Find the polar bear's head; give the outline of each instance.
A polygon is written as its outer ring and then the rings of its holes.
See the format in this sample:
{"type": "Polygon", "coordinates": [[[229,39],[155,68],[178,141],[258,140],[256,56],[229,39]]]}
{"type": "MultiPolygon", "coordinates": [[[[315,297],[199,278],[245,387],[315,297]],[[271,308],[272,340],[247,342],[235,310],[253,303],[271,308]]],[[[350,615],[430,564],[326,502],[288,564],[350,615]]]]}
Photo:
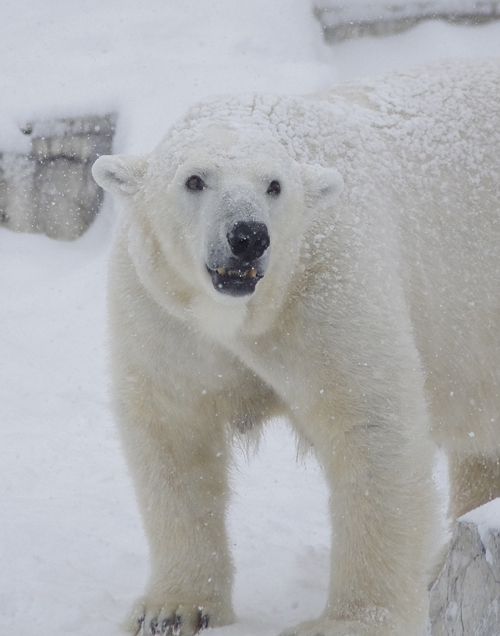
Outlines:
{"type": "Polygon", "coordinates": [[[148,157],[105,156],[98,159],[93,168],[94,177],[103,188],[116,194],[125,202],[134,231],[151,233],[168,263],[169,276],[181,281],[186,291],[191,288],[194,294],[207,294],[215,301],[223,304],[246,303],[263,292],[267,278],[274,291],[284,285],[294,269],[306,225],[314,211],[328,206],[340,195],[343,183],[337,170],[301,164],[291,158],[283,146],[269,134],[212,125],[200,131],[188,131],[175,137],[170,136],[148,157]]]}

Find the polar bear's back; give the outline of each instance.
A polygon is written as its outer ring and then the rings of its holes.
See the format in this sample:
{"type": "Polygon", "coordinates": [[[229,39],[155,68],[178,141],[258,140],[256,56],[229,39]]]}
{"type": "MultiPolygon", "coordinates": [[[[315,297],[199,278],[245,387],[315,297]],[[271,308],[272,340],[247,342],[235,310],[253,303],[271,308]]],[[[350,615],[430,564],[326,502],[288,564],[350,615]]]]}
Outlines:
{"type": "MultiPolygon", "coordinates": [[[[345,190],[336,215],[340,223],[358,223],[367,233],[361,240],[364,249],[391,258],[401,278],[417,345],[427,379],[426,386],[434,424],[433,431],[437,441],[452,437],[459,451],[487,453],[500,442],[500,61],[442,63],[411,71],[391,74],[368,83],[352,83],[312,99],[326,100],[332,107],[330,123],[318,148],[309,147],[321,163],[335,165],[344,177],[345,190]]],[[[311,234],[319,235],[317,226],[311,234]]]]}
{"type": "MultiPolygon", "coordinates": [[[[435,140],[444,145],[436,158],[448,162],[445,145],[468,128],[475,114],[481,114],[484,120],[491,120],[487,127],[494,133],[500,117],[500,60],[475,61],[443,62],[407,71],[390,73],[368,81],[359,81],[336,87],[329,91],[306,97],[282,95],[260,94],[225,95],[208,98],[192,107],[170,131],[160,145],[162,152],[184,149],[208,128],[216,124],[248,132],[250,149],[252,133],[256,131],[273,136],[299,163],[316,163],[328,165],[339,160],[360,142],[365,149],[372,139],[374,130],[387,133],[398,146],[410,156],[414,153],[421,159],[435,140]]],[[[432,155],[436,154],[436,148],[431,148],[432,155]]]]}
{"type": "MultiPolygon", "coordinates": [[[[351,172],[353,191],[373,192],[398,229],[399,265],[404,281],[417,343],[425,367],[429,400],[434,416],[434,433],[438,440],[448,437],[450,427],[458,448],[484,452],[497,447],[500,440],[500,211],[500,63],[492,62],[436,64],[425,69],[392,75],[364,87],[354,85],[332,93],[373,111],[372,125],[377,131],[368,138],[378,149],[359,158],[357,169],[351,172]],[[367,191],[362,178],[368,173],[370,185],[367,191]],[[386,191],[380,199],[380,187],[386,191]]],[[[351,205],[365,208],[366,196],[353,193],[351,205]]]]}

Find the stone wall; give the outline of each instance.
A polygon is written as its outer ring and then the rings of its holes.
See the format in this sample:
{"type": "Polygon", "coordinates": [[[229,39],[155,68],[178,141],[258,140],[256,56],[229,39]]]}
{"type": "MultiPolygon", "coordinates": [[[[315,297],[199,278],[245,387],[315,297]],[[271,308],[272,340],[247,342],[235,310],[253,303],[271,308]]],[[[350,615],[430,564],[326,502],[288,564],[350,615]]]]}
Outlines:
{"type": "Polygon", "coordinates": [[[91,166],[98,156],[111,153],[116,119],[115,115],[105,115],[35,122],[24,127],[22,132],[31,137],[31,152],[27,156],[8,153],[0,154],[0,225],[16,231],[42,233],[50,237],[62,240],[74,240],[86,230],[99,211],[103,197],[103,193],[91,176],[91,166]]]}

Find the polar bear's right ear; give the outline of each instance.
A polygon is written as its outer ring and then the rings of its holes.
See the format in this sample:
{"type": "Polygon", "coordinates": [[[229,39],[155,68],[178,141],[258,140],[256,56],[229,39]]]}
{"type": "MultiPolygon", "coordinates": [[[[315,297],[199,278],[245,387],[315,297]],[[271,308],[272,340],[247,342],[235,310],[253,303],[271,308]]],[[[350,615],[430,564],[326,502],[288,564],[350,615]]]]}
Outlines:
{"type": "Polygon", "coordinates": [[[116,195],[127,196],[132,196],[139,190],[146,167],[146,158],[138,156],[114,155],[103,155],[96,160],[92,167],[92,173],[95,180],[102,188],[116,195]]]}
{"type": "Polygon", "coordinates": [[[344,182],[340,173],[334,168],[325,168],[319,165],[303,164],[301,166],[303,182],[307,198],[312,207],[319,209],[325,209],[336,201],[340,196],[344,188],[344,182]]]}

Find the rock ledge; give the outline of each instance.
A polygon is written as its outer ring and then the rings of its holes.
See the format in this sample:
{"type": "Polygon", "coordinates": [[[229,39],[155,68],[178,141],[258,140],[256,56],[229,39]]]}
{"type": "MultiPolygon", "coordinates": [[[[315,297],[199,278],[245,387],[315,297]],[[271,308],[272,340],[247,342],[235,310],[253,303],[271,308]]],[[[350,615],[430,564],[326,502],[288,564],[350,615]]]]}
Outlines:
{"type": "Polygon", "coordinates": [[[430,594],[430,619],[432,636],[500,636],[500,498],[475,510],[458,520],[451,542],[446,562],[430,594]]]}

